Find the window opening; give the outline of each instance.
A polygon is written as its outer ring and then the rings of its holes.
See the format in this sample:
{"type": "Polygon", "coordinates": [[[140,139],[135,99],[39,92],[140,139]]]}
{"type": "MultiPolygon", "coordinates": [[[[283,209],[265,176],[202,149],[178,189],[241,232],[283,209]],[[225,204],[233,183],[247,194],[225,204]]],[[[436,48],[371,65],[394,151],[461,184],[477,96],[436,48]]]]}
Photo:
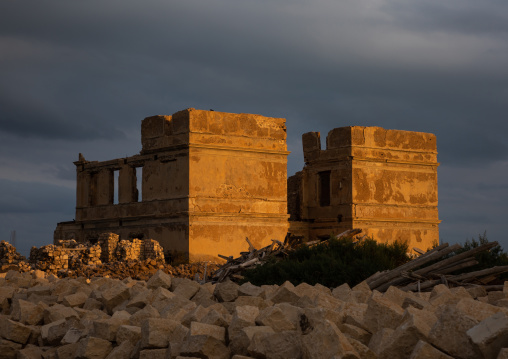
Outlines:
{"type": "Polygon", "coordinates": [[[142,196],[142,187],[143,171],[143,167],[136,167],[136,191],[135,198],[137,202],[141,202],[143,197],[142,196]]]}
{"type": "Polygon", "coordinates": [[[323,171],[325,172],[320,172],[318,173],[319,181],[319,202],[321,207],[328,206],[330,206],[330,179],[331,171],[323,171]]]}
{"type": "Polygon", "coordinates": [[[113,204],[118,204],[119,202],[119,186],[120,188],[119,181],[119,170],[114,170],[113,173],[113,194],[114,192],[113,204]]]}

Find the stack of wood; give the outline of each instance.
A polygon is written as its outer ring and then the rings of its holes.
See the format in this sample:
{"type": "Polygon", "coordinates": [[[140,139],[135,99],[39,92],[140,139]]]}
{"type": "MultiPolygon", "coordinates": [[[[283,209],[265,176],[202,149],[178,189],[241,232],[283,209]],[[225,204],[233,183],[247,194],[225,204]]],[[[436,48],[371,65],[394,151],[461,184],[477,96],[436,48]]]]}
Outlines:
{"type": "MultiPolygon", "coordinates": [[[[290,251],[295,249],[300,246],[313,246],[327,241],[327,239],[313,241],[302,244],[298,237],[292,237],[288,234],[283,242],[273,239],[271,244],[260,249],[256,249],[247,237],[246,240],[249,246],[249,251],[240,253],[240,257],[236,258],[226,256],[219,254],[218,256],[226,260],[226,263],[223,265],[212,274],[212,282],[221,282],[228,278],[234,280],[242,279],[241,272],[264,263],[270,258],[282,258],[287,256],[290,251]]],[[[352,229],[339,234],[335,238],[339,239],[345,237],[352,237],[362,232],[362,229],[352,229]]]]}
{"type": "Polygon", "coordinates": [[[395,286],[404,291],[430,291],[435,286],[439,284],[444,284],[448,286],[482,286],[487,290],[500,290],[497,285],[487,285],[495,280],[499,275],[508,271],[508,266],[498,266],[468,273],[463,273],[454,275],[450,274],[478,264],[475,256],[482,252],[490,250],[498,245],[498,242],[490,242],[464,252],[458,252],[462,247],[458,244],[450,246],[445,243],[398,267],[392,270],[377,273],[367,279],[367,283],[372,290],[376,290],[382,292],[386,291],[390,286],[395,286]]]}

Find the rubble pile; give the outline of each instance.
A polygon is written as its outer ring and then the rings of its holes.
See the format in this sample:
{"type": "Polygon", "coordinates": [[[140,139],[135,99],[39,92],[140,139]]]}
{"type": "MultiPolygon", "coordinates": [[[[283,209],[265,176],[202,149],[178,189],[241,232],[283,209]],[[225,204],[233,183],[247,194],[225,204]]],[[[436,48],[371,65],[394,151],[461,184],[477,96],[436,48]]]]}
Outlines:
{"type": "Polygon", "coordinates": [[[112,233],[102,233],[99,237],[98,242],[101,248],[101,252],[100,259],[104,262],[111,262],[116,260],[116,250],[119,240],[119,235],[112,233]]]}
{"type": "Polygon", "coordinates": [[[159,269],[146,281],[105,278],[72,278],[58,279],[55,275],[36,270],[31,272],[8,271],[0,276],[0,337],[1,355],[5,358],[152,358],[208,358],[212,359],[285,358],[375,358],[447,359],[508,358],[508,281],[502,290],[488,292],[482,287],[466,289],[462,287],[449,288],[440,283],[427,293],[405,292],[392,286],[384,293],[371,290],[365,281],[351,289],[347,284],[332,289],[317,285],[301,284],[295,287],[291,284],[255,286],[249,283],[239,285],[228,280],[217,284],[207,283],[203,284],[187,279],[172,277],[159,269]]]}
{"type": "Polygon", "coordinates": [[[14,266],[18,266],[24,267],[21,269],[29,269],[29,267],[26,263],[26,258],[17,252],[15,247],[8,242],[2,240],[0,243],[0,271],[4,272],[10,269],[14,266]]]}
{"type": "MultiPolygon", "coordinates": [[[[113,233],[102,233],[99,238],[97,244],[82,244],[72,240],[59,241],[56,245],[53,244],[44,246],[39,248],[35,247],[31,248],[29,261],[32,268],[61,275],[72,276],[74,271],[79,275],[86,276],[86,273],[97,272],[92,268],[86,267],[96,267],[102,264],[107,263],[126,262],[130,261],[139,262],[144,262],[153,268],[157,268],[164,263],[164,254],[162,246],[156,241],[149,239],[135,239],[131,241],[123,240],[119,240],[119,236],[113,233]]],[[[122,267],[121,263],[116,265],[122,267]]]]}
{"type": "Polygon", "coordinates": [[[141,257],[141,240],[137,239],[133,239],[132,241],[125,240],[121,240],[117,246],[115,254],[117,259],[123,261],[135,260],[141,257]]]}

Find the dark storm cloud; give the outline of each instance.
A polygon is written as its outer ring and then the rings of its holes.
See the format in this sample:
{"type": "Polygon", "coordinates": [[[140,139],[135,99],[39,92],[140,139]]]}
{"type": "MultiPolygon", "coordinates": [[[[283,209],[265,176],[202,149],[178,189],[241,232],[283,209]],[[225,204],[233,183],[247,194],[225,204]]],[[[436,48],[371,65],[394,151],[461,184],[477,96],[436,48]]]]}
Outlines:
{"type": "Polygon", "coordinates": [[[485,2],[481,2],[469,0],[460,2],[460,7],[456,1],[445,1],[428,0],[426,1],[392,1],[381,8],[391,15],[391,19],[402,26],[417,31],[439,32],[444,31],[477,36],[482,35],[489,36],[493,35],[504,36],[508,33],[508,4],[504,0],[488,1],[488,7],[485,2]]]}
{"type": "Polygon", "coordinates": [[[104,137],[106,132],[83,123],[77,122],[71,122],[68,117],[73,115],[63,113],[49,108],[43,104],[26,97],[8,98],[0,94],[0,131],[23,137],[39,137],[51,139],[86,140],[104,137]]]}
{"type": "Polygon", "coordinates": [[[0,213],[4,214],[11,213],[30,213],[59,212],[68,213],[73,207],[75,190],[64,187],[35,182],[19,182],[0,179],[0,213]]]}

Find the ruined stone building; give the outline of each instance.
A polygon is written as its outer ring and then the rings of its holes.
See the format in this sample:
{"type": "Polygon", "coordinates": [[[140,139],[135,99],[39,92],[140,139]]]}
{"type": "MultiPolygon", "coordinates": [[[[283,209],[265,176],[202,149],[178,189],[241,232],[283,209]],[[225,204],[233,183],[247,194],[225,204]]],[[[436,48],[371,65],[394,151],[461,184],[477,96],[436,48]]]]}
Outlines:
{"type": "Polygon", "coordinates": [[[271,240],[286,237],[288,225],[286,179],[287,175],[287,156],[285,119],[272,118],[248,114],[235,114],[189,109],[168,116],[148,117],[141,122],[142,149],[139,155],[102,162],[81,160],[75,162],[77,173],[76,221],[59,223],[55,231],[55,240],[74,238],[78,241],[94,240],[103,232],[115,232],[123,239],[136,238],[151,238],[157,240],[166,250],[189,254],[191,260],[216,258],[217,254],[235,255],[246,248],[245,237],[249,237],[254,246],[261,247],[271,240]],[[136,168],[142,169],[141,189],[137,187],[136,168]],[[119,171],[117,188],[114,179],[114,171],[119,171]],[[116,189],[118,194],[118,203],[113,203],[116,189]]]}
{"type": "Polygon", "coordinates": [[[401,239],[409,242],[410,248],[415,246],[426,251],[434,242],[439,242],[438,223],[437,166],[436,138],[433,134],[384,129],[377,127],[366,127],[355,126],[332,129],[327,135],[325,151],[321,149],[320,133],[316,132],[305,133],[302,137],[305,164],[304,169],[288,179],[288,205],[290,216],[290,232],[312,239],[327,237],[332,233],[338,233],[353,228],[361,228],[365,233],[382,242],[390,242],[396,239],[401,239]]]}
{"type": "Polygon", "coordinates": [[[190,260],[217,259],[218,254],[235,256],[246,249],[245,236],[258,248],[270,244],[272,239],[283,240],[288,230],[307,239],[314,239],[352,228],[361,228],[380,241],[406,240],[424,250],[438,239],[436,138],[432,134],[387,130],[376,127],[347,127],[334,129],[327,135],[327,150],[321,150],[319,133],[303,134],[305,168],[287,180],[287,156],[285,119],[248,114],[236,114],[188,109],[169,116],[154,116],[143,119],[141,129],[142,150],[139,155],[102,162],[85,160],[82,155],[75,164],[77,172],[76,216],[74,221],[58,223],[53,239],[70,239],[94,241],[104,232],[118,233],[121,239],[150,238],[159,241],[166,251],[188,255],[190,260]]]}

